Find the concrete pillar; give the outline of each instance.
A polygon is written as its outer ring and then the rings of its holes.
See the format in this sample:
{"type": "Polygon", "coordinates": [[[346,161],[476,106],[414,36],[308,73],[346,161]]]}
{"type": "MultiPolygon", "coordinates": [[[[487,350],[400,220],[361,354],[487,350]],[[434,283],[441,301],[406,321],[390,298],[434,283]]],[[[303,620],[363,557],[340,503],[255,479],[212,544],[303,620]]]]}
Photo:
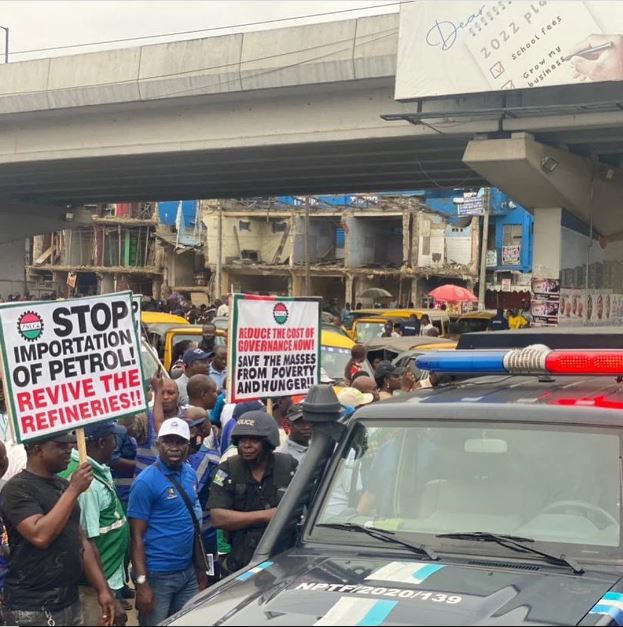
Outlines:
{"type": "Polygon", "coordinates": [[[562,240],[562,229],[561,225],[562,209],[558,208],[540,208],[534,210],[534,224],[533,229],[534,236],[533,247],[533,274],[534,278],[555,279],[560,279],[562,240]]]}
{"type": "Polygon", "coordinates": [[[100,287],[100,293],[103,294],[112,293],[114,290],[114,282],[112,274],[103,274],[101,278],[100,287]]]}
{"type": "Polygon", "coordinates": [[[220,287],[223,294],[216,294],[214,298],[220,298],[230,293],[231,289],[231,276],[229,272],[224,269],[221,274],[221,278],[220,287]]]}
{"type": "Polygon", "coordinates": [[[418,277],[414,277],[411,282],[411,292],[410,301],[413,302],[416,307],[420,307],[422,303],[422,299],[423,295],[422,290],[422,285],[421,281],[418,277]]]}
{"type": "Polygon", "coordinates": [[[160,278],[154,278],[153,282],[152,283],[152,298],[156,300],[160,299],[161,298],[162,286],[162,279],[160,278]]]}
{"type": "Polygon", "coordinates": [[[345,302],[349,302],[354,310],[355,304],[353,296],[353,288],[354,280],[352,275],[345,275],[344,279],[345,285],[345,302]]]}
{"type": "Polygon", "coordinates": [[[304,291],[304,277],[300,275],[292,273],[291,292],[292,296],[298,297],[303,295],[304,291]]]}

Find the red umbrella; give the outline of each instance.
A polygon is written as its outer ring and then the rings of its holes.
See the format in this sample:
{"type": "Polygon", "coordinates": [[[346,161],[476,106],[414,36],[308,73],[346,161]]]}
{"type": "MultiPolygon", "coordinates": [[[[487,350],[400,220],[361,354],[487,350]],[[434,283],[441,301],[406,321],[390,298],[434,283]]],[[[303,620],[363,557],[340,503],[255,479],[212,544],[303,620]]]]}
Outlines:
{"type": "Polygon", "coordinates": [[[452,284],[445,284],[432,290],[429,294],[435,301],[456,302],[477,302],[478,298],[470,291],[463,287],[452,284]]]}

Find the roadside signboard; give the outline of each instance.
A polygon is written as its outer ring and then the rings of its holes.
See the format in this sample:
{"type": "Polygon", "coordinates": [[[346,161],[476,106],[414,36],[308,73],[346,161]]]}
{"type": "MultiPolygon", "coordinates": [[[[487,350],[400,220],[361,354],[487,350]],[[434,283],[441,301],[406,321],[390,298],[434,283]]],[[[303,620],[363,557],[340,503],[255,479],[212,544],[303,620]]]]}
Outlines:
{"type": "Polygon", "coordinates": [[[319,382],[320,364],[320,298],[302,297],[304,298],[260,296],[241,294],[233,294],[232,299],[228,348],[230,369],[227,388],[230,402],[306,394],[310,387],[319,382]]]}
{"type": "Polygon", "coordinates": [[[146,410],[146,402],[142,381],[140,342],[135,326],[131,291],[84,298],[46,302],[8,303],[0,307],[0,339],[2,350],[2,366],[8,407],[17,441],[25,442],[57,433],[82,428],[86,425],[146,410]]]}

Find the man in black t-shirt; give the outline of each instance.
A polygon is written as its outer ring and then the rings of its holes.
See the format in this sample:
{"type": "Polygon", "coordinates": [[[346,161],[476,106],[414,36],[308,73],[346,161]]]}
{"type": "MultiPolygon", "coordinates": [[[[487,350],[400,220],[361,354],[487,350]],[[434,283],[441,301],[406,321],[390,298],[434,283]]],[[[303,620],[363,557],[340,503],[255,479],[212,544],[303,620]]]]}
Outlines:
{"type": "Polygon", "coordinates": [[[82,612],[79,599],[78,584],[83,573],[91,585],[97,590],[99,603],[102,608],[102,625],[113,625],[116,606],[94,551],[80,527],[79,495],[89,488],[92,478],[92,470],[88,463],[82,464],[68,482],[55,474],[67,468],[75,438],[69,434],[57,434],[27,445],[27,467],[8,481],[2,492],[2,515],[8,534],[11,556],[4,588],[4,612],[5,624],[26,625],[82,625],[82,612]]]}
{"type": "Polygon", "coordinates": [[[403,324],[402,329],[402,336],[419,336],[420,332],[420,322],[415,313],[412,313],[407,321],[403,324]]]}

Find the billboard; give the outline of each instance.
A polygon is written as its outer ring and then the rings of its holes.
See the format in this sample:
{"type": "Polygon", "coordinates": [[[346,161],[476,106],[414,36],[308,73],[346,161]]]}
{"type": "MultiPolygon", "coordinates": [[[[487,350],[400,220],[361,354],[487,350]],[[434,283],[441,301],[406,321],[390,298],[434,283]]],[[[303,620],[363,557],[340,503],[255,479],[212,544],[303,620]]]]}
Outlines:
{"type": "Polygon", "coordinates": [[[404,2],[401,7],[398,57],[395,96],[398,100],[561,85],[623,80],[623,3],[603,1],[530,1],[495,0],[479,1],[423,0],[416,2],[404,2]]]}

